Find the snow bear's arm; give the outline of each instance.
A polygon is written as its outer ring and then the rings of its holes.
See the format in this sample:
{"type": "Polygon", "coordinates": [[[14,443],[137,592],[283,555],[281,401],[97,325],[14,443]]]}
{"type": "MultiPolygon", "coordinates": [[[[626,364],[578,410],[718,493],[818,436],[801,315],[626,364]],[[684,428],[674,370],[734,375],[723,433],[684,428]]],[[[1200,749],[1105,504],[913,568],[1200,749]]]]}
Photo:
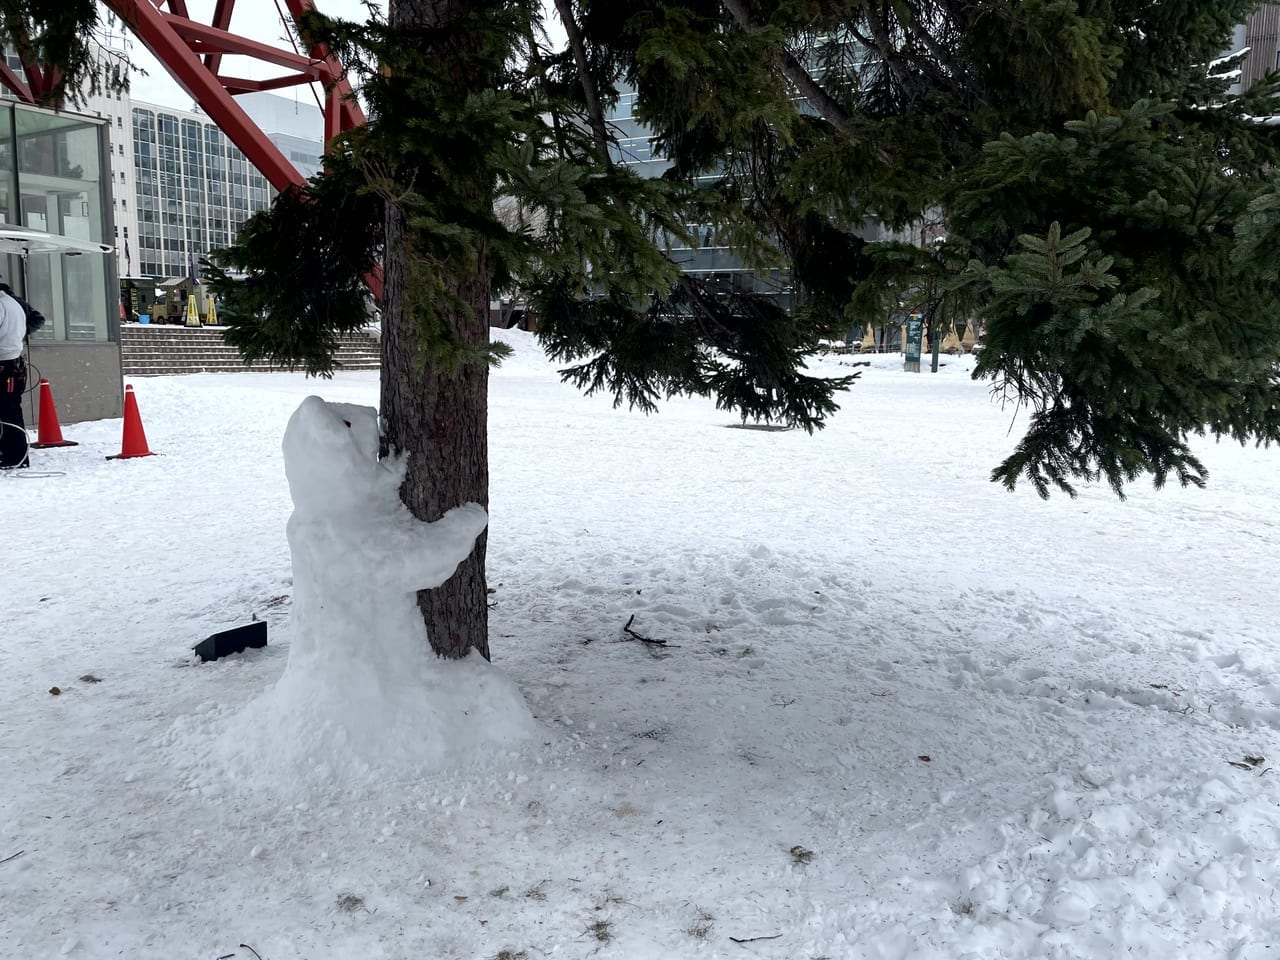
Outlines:
{"type": "Polygon", "coordinates": [[[469,503],[449,510],[439,521],[428,523],[416,520],[405,509],[377,545],[380,556],[379,569],[380,586],[410,593],[439,586],[451,576],[459,563],[472,552],[476,539],[487,524],[487,512],[477,504],[469,503]]]}

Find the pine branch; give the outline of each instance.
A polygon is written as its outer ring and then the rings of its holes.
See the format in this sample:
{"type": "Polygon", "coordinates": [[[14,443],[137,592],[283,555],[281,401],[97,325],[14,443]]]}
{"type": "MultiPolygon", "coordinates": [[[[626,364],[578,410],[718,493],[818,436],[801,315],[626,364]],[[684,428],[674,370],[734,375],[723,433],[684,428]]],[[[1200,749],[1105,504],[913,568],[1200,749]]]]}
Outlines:
{"type": "MultiPolygon", "coordinates": [[[[863,139],[851,117],[817,82],[806,68],[785,48],[776,53],[777,63],[782,72],[820,116],[835,128],[853,145],[862,145],[863,139]]],[[[740,29],[747,33],[757,32],[760,28],[754,21],[743,0],[723,0],[724,6],[740,29]]]]}
{"type": "Polygon", "coordinates": [[[875,11],[872,4],[868,4],[865,10],[866,20],[873,42],[870,46],[877,51],[886,69],[892,74],[900,89],[904,91],[908,88],[911,79],[902,60],[889,35],[888,15],[886,10],[875,11]]]}
{"type": "Polygon", "coordinates": [[[582,35],[578,27],[570,0],[555,0],[555,5],[563,26],[578,69],[579,81],[583,92],[589,123],[601,162],[605,164],[610,163],[609,138],[602,108],[594,80],[591,74],[582,35]]]}

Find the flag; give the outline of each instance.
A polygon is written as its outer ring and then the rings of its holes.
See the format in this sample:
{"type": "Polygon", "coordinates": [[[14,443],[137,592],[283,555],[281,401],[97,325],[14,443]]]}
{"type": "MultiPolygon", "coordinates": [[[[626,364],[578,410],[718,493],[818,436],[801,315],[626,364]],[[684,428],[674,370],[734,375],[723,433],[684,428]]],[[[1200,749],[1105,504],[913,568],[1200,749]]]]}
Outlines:
{"type": "Polygon", "coordinates": [[[126,274],[132,276],[131,255],[128,241],[126,237],[125,244],[126,270],[126,274]]]}
{"type": "Polygon", "coordinates": [[[193,286],[199,283],[198,279],[196,267],[193,254],[189,251],[188,256],[189,278],[193,286]]]}

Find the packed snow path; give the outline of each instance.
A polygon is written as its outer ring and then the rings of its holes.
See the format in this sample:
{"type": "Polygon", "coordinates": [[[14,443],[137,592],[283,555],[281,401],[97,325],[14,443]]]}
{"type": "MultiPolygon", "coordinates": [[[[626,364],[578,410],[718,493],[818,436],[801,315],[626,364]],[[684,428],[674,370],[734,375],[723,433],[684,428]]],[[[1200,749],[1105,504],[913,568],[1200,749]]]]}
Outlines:
{"type": "Polygon", "coordinates": [[[1208,491],[1134,489],[1123,504],[1100,488],[1042,503],[1028,490],[1011,496],[985,479],[1020,429],[954,359],[937,375],[902,373],[899,358],[877,358],[821,435],[740,429],[705,401],[675,401],[649,419],[563,387],[530,339],[515,337],[516,354],[493,377],[490,571],[494,660],[538,718],[535,739],[429,774],[349,768],[334,782],[226,777],[217,765],[182,762],[283,674],[290,641],[289,495],[279,449],[286,422],[306,394],[367,405],[376,401],[375,377],[345,374],[326,384],[285,375],[202,376],[135,383],[154,458],[112,463],[119,421],[68,428],[81,447],[39,453],[37,466],[66,477],[0,480],[0,522],[18,554],[4,571],[0,655],[0,861],[0,918],[5,956],[249,958],[248,943],[266,960],[389,958],[942,958],[1270,958],[1280,949],[1280,723],[1279,452],[1197,443],[1212,473],[1208,491]],[[209,665],[192,664],[191,644],[255,614],[271,622],[271,646],[209,665]]]}

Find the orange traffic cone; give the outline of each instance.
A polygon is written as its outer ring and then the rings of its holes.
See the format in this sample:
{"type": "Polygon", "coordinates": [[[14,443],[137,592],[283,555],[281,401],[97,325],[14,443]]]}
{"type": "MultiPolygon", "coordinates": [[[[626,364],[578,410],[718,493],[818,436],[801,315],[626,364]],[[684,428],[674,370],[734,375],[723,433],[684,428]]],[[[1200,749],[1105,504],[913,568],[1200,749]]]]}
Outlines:
{"type": "Polygon", "coordinates": [[[118,454],[105,459],[122,459],[144,457],[154,454],[149,450],[132,385],[126,385],[125,390],[124,417],[122,451],[118,454]]]}
{"type": "Polygon", "coordinates": [[[77,442],[65,440],[62,434],[49,382],[46,378],[42,378],[39,383],[40,391],[38,426],[38,441],[29,445],[37,449],[78,445],[77,442]]]}

